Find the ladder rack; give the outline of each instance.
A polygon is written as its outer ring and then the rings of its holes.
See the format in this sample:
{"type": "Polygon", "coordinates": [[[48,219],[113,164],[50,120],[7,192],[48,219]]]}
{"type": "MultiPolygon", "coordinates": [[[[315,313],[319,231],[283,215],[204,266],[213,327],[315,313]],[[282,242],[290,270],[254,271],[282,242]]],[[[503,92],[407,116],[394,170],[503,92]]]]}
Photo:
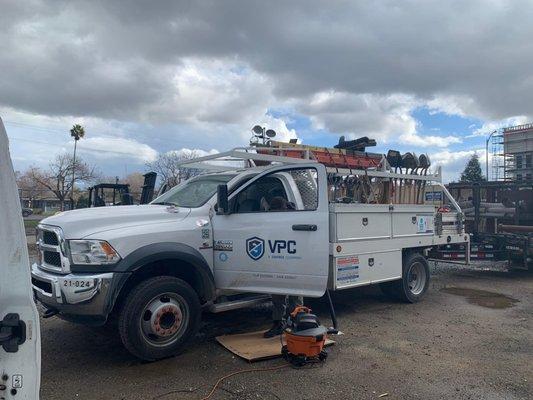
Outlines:
{"type": "Polygon", "coordinates": [[[427,182],[431,182],[440,188],[456,210],[461,213],[461,209],[442,183],[442,174],[439,166],[434,173],[428,173],[426,169],[423,174],[416,174],[416,169],[412,169],[411,173],[393,172],[384,155],[374,153],[350,152],[343,149],[333,149],[291,144],[283,144],[279,146],[269,146],[259,145],[247,147],[238,147],[228,151],[206,156],[182,161],[177,163],[178,167],[220,172],[254,168],[263,169],[273,165],[312,163],[320,163],[325,165],[329,180],[335,187],[340,182],[354,178],[363,180],[372,193],[372,186],[385,184],[387,192],[383,194],[387,203],[402,204],[413,202],[420,204],[421,187],[425,187],[427,182]],[[241,166],[234,165],[237,162],[243,162],[241,166]],[[356,169],[349,166],[361,165],[356,169]],[[227,165],[216,165],[221,162],[227,165]],[[368,164],[367,168],[361,167],[368,164]],[[346,160],[342,164],[340,160],[346,160]],[[324,156],[329,158],[324,160],[324,156]]]}
{"type": "Polygon", "coordinates": [[[365,152],[345,149],[322,147],[270,141],[268,145],[256,144],[256,151],[260,154],[270,154],[280,156],[286,156],[298,159],[303,158],[311,158],[328,167],[341,168],[360,168],[365,169],[374,168],[378,168],[383,165],[385,158],[383,154],[365,152]]]}
{"type": "Polygon", "coordinates": [[[364,180],[369,188],[372,184],[371,180],[386,184],[387,197],[391,203],[399,204],[411,201],[414,197],[416,203],[420,203],[420,186],[425,187],[427,182],[431,182],[440,188],[457,211],[461,212],[461,209],[442,183],[442,174],[439,166],[434,173],[417,174],[415,170],[410,173],[401,173],[393,172],[385,156],[380,154],[359,153],[347,154],[345,149],[328,149],[309,146],[295,145],[291,143],[280,146],[262,146],[238,147],[224,152],[177,162],[178,167],[220,172],[240,170],[250,168],[264,169],[274,165],[310,163],[325,164],[328,175],[328,180],[338,186],[337,180],[346,180],[352,177],[364,180]],[[349,157],[362,157],[363,161],[352,161],[341,164],[340,159],[348,160],[349,157]],[[359,168],[350,168],[351,165],[369,163],[373,165],[363,169],[359,168]],[[243,162],[242,166],[236,166],[235,162],[243,162]],[[331,157],[327,160],[323,161],[323,157],[331,157]],[[332,154],[336,154],[336,158],[331,158],[332,154]],[[408,193],[405,197],[402,192],[408,193]],[[379,158],[379,163],[375,161],[379,158]]]}
{"type": "MultiPolygon", "coordinates": [[[[286,146],[280,147],[238,147],[228,151],[202,157],[180,161],[176,166],[180,167],[212,171],[221,171],[237,170],[245,168],[266,167],[277,164],[320,163],[325,165],[328,174],[340,176],[361,175],[372,177],[438,182],[442,181],[441,167],[437,167],[436,172],[423,175],[412,173],[398,173],[391,170],[384,155],[374,154],[364,156],[375,160],[379,155],[379,163],[372,162],[373,166],[367,168],[359,167],[351,167],[349,165],[364,164],[364,161],[352,161],[346,164],[341,164],[336,157],[332,162],[322,162],[323,153],[319,159],[315,158],[316,149],[326,149],[310,147],[306,148],[299,147],[290,147],[286,146]],[[244,165],[238,166],[234,164],[238,162],[244,162],[244,165]],[[221,162],[230,164],[222,165],[215,164],[221,162]]],[[[337,157],[341,157],[340,153],[334,153],[344,150],[338,149],[327,149],[332,154],[337,154],[337,157]]]]}

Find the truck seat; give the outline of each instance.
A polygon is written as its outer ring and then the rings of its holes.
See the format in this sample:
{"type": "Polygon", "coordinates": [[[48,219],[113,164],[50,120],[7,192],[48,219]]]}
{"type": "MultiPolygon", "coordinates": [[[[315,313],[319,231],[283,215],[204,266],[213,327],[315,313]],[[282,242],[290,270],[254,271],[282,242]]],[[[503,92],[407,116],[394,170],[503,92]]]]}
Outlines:
{"type": "Polygon", "coordinates": [[[239,204],[237,208],[237,212],[248,212],[259,211],[259,205],[257,201],[253,199],[246,199],[240,203],[239,204]]]}

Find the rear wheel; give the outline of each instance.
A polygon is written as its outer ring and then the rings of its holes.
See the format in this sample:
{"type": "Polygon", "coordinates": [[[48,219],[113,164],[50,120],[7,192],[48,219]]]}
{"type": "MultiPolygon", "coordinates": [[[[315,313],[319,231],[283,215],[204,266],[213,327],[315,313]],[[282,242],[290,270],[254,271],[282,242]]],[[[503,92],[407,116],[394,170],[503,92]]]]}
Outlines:
{"type": "Polygon", "coordinates": [[[430,275],[427,260],[420,253],[411,253],[404,257],[404,260],[402,268],[402,279],[397,281],[387,282],[380,284],[380,288],[386,295],[400,299],[403,301],[413,303],[418,301],[423,297],[429,286],[430,275]]]}
{"type": "Polygon", "coordinates": [[[196,293],[189,284],[182,280],[171,276],[163,276],[150,279],[141,283],[132,290],[127,297],[119,317],[119,331],[123,344],[132,354],[141,359],[150,361],[176,355],[182,352],[189,340],[193,337],[197,330],[200,322],[201,314],[200,302],[196,293]]]}

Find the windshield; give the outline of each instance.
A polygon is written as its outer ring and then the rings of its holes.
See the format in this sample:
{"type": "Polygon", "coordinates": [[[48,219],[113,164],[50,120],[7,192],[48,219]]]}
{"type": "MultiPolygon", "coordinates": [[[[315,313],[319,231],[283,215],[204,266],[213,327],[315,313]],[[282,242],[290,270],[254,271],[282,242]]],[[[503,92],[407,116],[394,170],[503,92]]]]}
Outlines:
{"type": "Polygon", "coordinates": [[[191,208],[196,208],[201,206],[204,204],[216,193],[218,185],[225,184],[231,180],[236,175],[209,175],[191,179],[171,189],[167,192],[155,199],[151,204],[165,204],[191,208]]]}

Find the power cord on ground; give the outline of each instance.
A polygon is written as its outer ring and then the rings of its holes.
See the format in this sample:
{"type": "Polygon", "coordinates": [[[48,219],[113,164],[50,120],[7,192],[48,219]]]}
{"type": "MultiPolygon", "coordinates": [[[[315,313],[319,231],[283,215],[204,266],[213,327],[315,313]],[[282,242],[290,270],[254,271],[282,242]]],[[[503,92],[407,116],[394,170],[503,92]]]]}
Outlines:
{"type": "Polygon", "coordinates": [[[285,364],[274,367],[262,368],[256,368],[246,369],[234,372],[226,375],[220,378],[213,387],[209,394],[205,397],[200,400],[209,400],[213,395],[218,387],[224,380],[236,375],[245,373],[258,372],[262,372],[273,371],[288,367],[291,365],[289,364],[285,364]]]}
{"type": "MultiPolygon", "coordinates": [[[[233,376],[246,373],[259,372],[265,372],[278,370],[284,368],[291,366],[290,364],[284,364],[273,367],[261,368],[253,368],[236,371],[219,378],[207,396],[202,398],[201,400],[209,400],[214,394],[221,383],[225,380],[233,376]]],[[[190,393],[194,392],[199,389],[197,388],[193,390],[174,390],[161,394],[157,396],[153,397],[153,400],[162,398],[172,394],[181,393],[190,393]]]]}

